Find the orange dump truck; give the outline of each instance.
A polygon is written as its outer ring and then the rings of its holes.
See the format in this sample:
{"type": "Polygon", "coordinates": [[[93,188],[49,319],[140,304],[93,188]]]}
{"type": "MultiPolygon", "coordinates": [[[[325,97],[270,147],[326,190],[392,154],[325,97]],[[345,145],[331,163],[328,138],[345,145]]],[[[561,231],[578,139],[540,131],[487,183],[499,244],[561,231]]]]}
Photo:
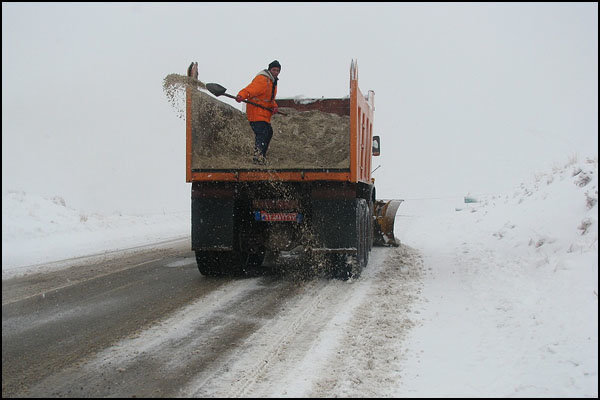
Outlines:
{"type": "MultiPolygon", "coordinates": [[[[191,93],[198,88],[187,87],[186,105],[187,181],[191,183],[192,229],[191,246],[195,252],[199,270],[203,275],[214,276],[236,274],[247,270],[283,266],[309,271],[322,270],[328,276],[344,280],[359,275],[368,262],[369,253],[373,245],[398,245],[393,233],[395,213],[402,200],[377,200],[372,171],[372,157],[379,155],[380,138],[373,135],[374,107],[374,92],[363,95],[358,86],[358,71],[356,62],[352,60],[350,68],[350,94],[346,98],[294,99],[276,99],[280,110],[293,110],[300,119],[303,112],[316,110],[341,116],[349,121],[348,128],[337,134],[347,136],[340,141],[348,155],[347,161],[333,165],[322,163],[311,165],[305,163],[235,166],[235,164],[202,164],[200,148],[206,142],[205,137],[215,134],[212,124],[198,123],[199,104],[191,93]]],[[[216,118],[216,107],[212,107],[202,118],[216,118]]],[[[234,112],[225,110],[218,118],[225,119],[234,112]]],[[[222,152],[228,153],[228,148],[221,148],[222,152]]],[[[271,146],[277,138],[276,130],[271,146]]]]}

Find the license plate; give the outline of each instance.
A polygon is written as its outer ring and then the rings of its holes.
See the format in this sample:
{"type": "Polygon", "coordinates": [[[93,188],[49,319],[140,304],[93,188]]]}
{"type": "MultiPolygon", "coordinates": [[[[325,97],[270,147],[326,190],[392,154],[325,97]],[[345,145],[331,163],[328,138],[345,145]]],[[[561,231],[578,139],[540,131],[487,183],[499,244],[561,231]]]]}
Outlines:
{"type": "Polygon", "coordinates": [[[302,222],[303,216],[301,213],[288,213],[282,212],[274,213],[262,211],[254,211],[255,220],[259,221],[276,222],[298,222],[298,223],[302,222]]]}

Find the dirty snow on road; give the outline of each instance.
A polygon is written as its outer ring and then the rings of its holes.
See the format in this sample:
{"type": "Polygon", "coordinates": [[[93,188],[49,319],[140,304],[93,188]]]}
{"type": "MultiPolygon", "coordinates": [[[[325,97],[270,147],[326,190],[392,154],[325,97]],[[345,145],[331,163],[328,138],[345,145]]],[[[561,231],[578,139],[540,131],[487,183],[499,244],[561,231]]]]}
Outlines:
{"type": "MultiPolygon", "coordinates": [[[[395,233],[404,244],[399,248],[374,248],[369,265],[361,278],[350,282],[316,280],[305,285],[306,295],[280,307],[290,308],[265,321],[258,332],[211,374],[191,377],[181,396],[304,396],[509,397],[598,397],[598,338],[597,157],[569,161],[516,185],[513,192],[475,196],[476,203],[464,203],[463,198],[407,199],[397,213],[395,233]]],[[[3,197],[3,279],[28,266],[27,255],[17,252],[44,239],[55,245],[45,261],[54,261],[93,247],[100,230],[104,239],[98,251],[116,250],[143,224],[146,232],[164,240],[189,233],[189,216],[161,216],[166,234],[161,236],[161,223],[152,224],[153,217],[136,217],[137,224],[126,218],[96,216],[85,219],[57,199],[43,199],[21,192],[4,192],[3,197]],[[79,246],[71,246],[70,234],[79,246]],[[54,223],[42,223],[50,217],[54,223]]],[[[149,329],[130,342],[142,347],[151,345],[156,338],[149,329]]],[[[185,313],[173,313],[171,324],[185,326],[185,313]]],[[[40,254],[35,254],[31,264],[43,262],[40,254]]]]}
{"type": "Polygon", "coordinates": [[[230,397],[273,397],[390,396],[400,378],[400,365],[404,349],[398,344],[412,326],[412,305],[419,295],[422,266],[416,250],[403,246],[398,249],[374,249],[369,267],[360,279],[347,282],[335,281],[310,283],[303,298],[280,317],[272,320],[248,339],[246,351],[239,353],[222,368],[226,373],[192,382],[182,393],[187,396],[230,397]]]}

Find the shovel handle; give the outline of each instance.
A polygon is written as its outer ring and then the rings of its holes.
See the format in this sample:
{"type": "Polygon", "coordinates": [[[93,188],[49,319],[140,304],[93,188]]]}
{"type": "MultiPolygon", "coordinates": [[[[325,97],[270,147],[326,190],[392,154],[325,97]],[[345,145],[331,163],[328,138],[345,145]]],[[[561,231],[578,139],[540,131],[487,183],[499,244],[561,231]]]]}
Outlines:
{"type": "MultiPolygon", "coordinates": [[[[246,100],[242,100],[242,101],[247,103],[272,112],[274,111],[270,108],[268,108],[258,104],[246,100]]],[[[235,99],[236,99],[236,97],[232,95],[225,93],[221,94],[224,95],[230,98],[235,99]]],[[[277,113],[284,115],[288,115],[287,114],[280,112],[277,113]]]]}

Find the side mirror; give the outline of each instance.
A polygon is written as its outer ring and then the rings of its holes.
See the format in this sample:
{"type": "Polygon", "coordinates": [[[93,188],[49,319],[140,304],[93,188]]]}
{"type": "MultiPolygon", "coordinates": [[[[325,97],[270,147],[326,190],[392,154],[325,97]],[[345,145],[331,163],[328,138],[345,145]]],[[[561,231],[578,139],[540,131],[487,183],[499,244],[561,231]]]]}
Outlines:
{"type": "Polygon", "coordinates": [[[378,136],[373,136],[372,152],[373,156],[379,156],[380,154],[380,137],[378,136]]]}

